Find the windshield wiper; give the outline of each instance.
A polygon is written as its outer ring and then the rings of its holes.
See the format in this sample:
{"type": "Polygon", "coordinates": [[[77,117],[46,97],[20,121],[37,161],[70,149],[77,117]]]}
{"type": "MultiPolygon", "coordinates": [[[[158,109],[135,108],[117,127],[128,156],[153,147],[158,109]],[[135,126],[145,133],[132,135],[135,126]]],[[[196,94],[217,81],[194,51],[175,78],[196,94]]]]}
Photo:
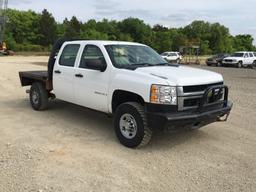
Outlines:
{"type": "Polygon", "coordinates": [[[120,66],[119,67],[119,68],[130,69],[134,70],[141,67],[146,67],[161,66],[168,66],[179,67],[179,65],[177,64],[166,63],[168,62],[164,63],[155,64],[145,63],[132,64],[128,64],[120,66]]]}
{"type": "Polygon", "coordinates": [[[145,63],[139,63],[137,64],[130,64],[133,66],[139,66],[137,67],[144,66],[142,67],[146,66],[145,67],[151,66],[155,66],[155,64],[145,63]]]}
{"type": "Polygon", "coordinates": [[[180,65],[178,64],[174,64],[166,62],[167,63],[161,63],[153,65],[156,66],[170,66],[177,67],[180,65]]]}
{"type": "Polygon", "coordinates": [[[140,67],[145,67],[156,66],[154,64],[144,63],[139,63],[137,64],[130,64],[120,65],[119,68],[130,69],[134,70],[140,67]]]}

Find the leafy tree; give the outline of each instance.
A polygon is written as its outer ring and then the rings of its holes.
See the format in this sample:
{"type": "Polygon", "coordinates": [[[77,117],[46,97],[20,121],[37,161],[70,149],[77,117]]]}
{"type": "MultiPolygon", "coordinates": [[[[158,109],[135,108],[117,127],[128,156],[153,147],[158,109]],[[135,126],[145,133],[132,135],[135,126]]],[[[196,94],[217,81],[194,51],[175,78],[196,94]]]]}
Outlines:
{"type": "Polygon", "coordinates": [[[136,18],[127,18],[120,22],[119,23],[119,28],[121,33],[130,34],[130,35],[134,41],[147,44],[150,45],[152,44],[152,37],[153,35],[152,30],[150,26],[145,24],[143,21],[136,18]]]}
{"type": "Polygon", "coordinates": [[[39,30],[42,36],[41,36],[40,40],[40,44],[44,46],[50,46],[48,45],[53,44],[57,37],[57,25],[55,20],[53,16],[45,9],[42,12],[42,14],[39,21],[39,30]]]}
{"type": "Polygon", "coordinates": [[[200,54],[206,54],[247,50],[256,50],[256,48],[253,44],[253,37],[250,35],[242,35],[232,36],[230,33],[228,28],[218,23],[211,23],[203,21],[195,21],[188,25],[182,28],[169,28],[165,26],[157,24],[152,27],[149,25],[144,23],[144,21],[137,18],[129,18],[119,21],[103,19],[102,21],[98,21],[91,19],[84,23],[80,22],[74,15],[69,21],[66,17],[62,23],[57,23],[51,13],[44,9],[41,14],[30,11],[22,11],[10,9],[7,11],[8,21],[6,26],[5,35],[9,48],[18,51],[22,50],[27,51],[31,50],[42,51],[49,49],[50,45],[54,42],[56,38],[62,37],[104,40],[112,40],[133,41],[143,43],[153,47],[160,53],[169,50],[178,51],[181,46],[187,46],[196,45],[200,46],[200,54]]]}
{"type": "Polygon", "coordinates": [[[255,47],[253,45],[253,40],[254,40],[252,36],[250,35],[238,35],[234,37],[233,40],[234,45],[232,46],[235,46],[237,51],[251,51],[255,50],[255,47]]]}
{"type": "Polygon", "coordinates": [[[161,31],[159,32],[155,32],[154,42],[153,47],[154,49],[158,50],[159,53],[165,52],[166,51],[171,50],[172,43],[171,36],[170,32],[166,31],[166,32],[161,31]]]}
{"type": "Polygon", "coordinates": [[[64,21],[65,28],[65,32],[64,36],[68,38],[80,38],[81,29],[82,27],[82,23],[79,21],[78,20],[74,15],[69,22],[66,18],[64,21]]]}

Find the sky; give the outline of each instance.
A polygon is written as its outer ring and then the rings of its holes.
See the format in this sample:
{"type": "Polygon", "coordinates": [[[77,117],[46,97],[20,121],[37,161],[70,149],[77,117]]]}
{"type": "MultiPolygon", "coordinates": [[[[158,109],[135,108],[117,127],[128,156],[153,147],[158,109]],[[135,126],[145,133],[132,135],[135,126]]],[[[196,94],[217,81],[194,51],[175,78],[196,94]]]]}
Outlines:
{"type": "Polygon", "coordinates": [[[137,17],[144,20],[148,24],[152,25],[157,24],[161,24],[168,27],[181,27],[189,24],[195,20],[203,20],[211,22],[211,23],[218,22],[229,28],[232,35],[243,34],[252,34],[255,40],[253,44],[256,44],[256,0],[156,0],[78,0],[66,1],[60,0],[9,0],[9,8],[13,8],[21,10],[26,10],[30,9],[40,13],[45,7],[53,14],[57,21],[61,22],[65,17],[70,18],[74,15],[81,21],[86,21],[89,19],[93,19],[100,20],[104,18],[110,19],[121,20],[128,17],[137,17]]]}

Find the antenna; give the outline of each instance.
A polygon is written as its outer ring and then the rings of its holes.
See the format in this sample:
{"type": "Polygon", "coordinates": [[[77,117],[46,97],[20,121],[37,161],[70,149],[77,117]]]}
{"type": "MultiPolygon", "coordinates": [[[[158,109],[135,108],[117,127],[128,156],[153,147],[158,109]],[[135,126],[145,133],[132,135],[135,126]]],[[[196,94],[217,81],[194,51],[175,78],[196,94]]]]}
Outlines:
{"type": "Polygon", "coordinates": [[[0,0],[0,44],[4,39],[4,33],[6,21],[6,13],[8,4],[8,0],[0,0]]]}

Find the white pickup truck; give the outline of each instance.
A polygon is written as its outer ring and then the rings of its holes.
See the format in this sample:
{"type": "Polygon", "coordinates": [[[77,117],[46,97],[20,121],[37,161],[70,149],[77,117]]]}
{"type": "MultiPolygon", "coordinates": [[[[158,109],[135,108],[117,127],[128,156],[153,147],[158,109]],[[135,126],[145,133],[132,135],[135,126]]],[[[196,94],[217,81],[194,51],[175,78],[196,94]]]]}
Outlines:
{"type": "Polygon", "coordinates": [[[222,65],[227,66],[234,66],[239,68],[244,67],[248,67],[255,68],[256,66],[256,57],[255,53],[251,52],[237,52],[228,57],[224,58],[222,62],[222,65]]]}
{"type": "Polygon", "coordinates": [[[29,92],[31,105],[36,110],[43,110],[47,108],[49,98],[55,98],[109,114],[114,116],[114,127],[117,137],[122,144],[131,148],[139,147],[147,144],[150,140],[154,129],[175,129],[188,128],[195,129],[217,121],[225,121],[231,110],[232,104],[228,99],[228,89],[223,82],[223,77],[219,74],[213,72],[167,63],[162,57],[149,47],[143,44],[124,42],[100,41],[69,41],[59,40],[54,46],[48,64],[48,71],[34,71],[20,72],[19,74],[22,86],[31,86],[29,92]]]}

